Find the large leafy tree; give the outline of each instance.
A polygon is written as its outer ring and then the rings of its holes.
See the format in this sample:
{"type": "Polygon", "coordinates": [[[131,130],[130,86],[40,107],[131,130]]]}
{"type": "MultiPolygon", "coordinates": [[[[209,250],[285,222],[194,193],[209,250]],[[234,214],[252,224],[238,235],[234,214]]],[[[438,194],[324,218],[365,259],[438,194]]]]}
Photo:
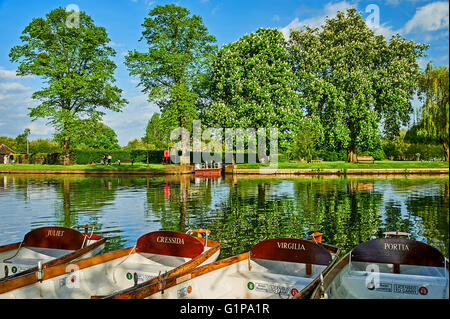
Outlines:
{"type": "Polygon", "coordinates": [[[189,10],[173,4],[162,6],[157,6],[152,9],[142,25],[144,29],[140,41],[145,41],[148,47],[147,52],[130,51],[126,57],[125,63],[129,70],[130,75],[139,77],[139,85],[143,92],[147,93],[150,101],[154,101],[160,108],[162,118],[166,126],[172,128],[178,127],[189,128],[193,120],[198,117],[197,105],[199,96],[198,89],[202,87],[204,76],[212,55],[216,49],[214,36],[210,35],[200,16],[190,14],[189,10]]]}
{"type": "Polygon", "coordinates": [[[301,116],[296,90],[298,85],[290,62],[287,45],[281,32],[275,29],[266,29],[260,28],[255,32],[244,36],[235,42],[224,46],[218,51],[213,63],[213,73],[212,82],[213,102],[203,110],[204,116],[210,126],[225,128],[240,128],[244,129],[253,128],[278,128],[280,146],[285,149],[292,136],[293,131],[301,116]]]}
{"type": "Polygon", "coordinates": [[[91,17],[84,12],[78,12],[77,24],[69,23],[73,12],[68,12],[62,8],[58,8],[48,13],[44,18],[34,18],[24,30],[20,38],[23,44],[11,48],[10,57],[12,62],[20,62],[17,71],[18,76],[35,75],[43,79],[44,87],[40,90],[33,93],[32,98],[42,102],[37,107],[31,108],[29,115],[34,119],[45,117],[54,128],[63,141],[64,157],[64,165],[70,164],[71,137],[79,130],[79,119],[100,118],[103,114],[100,108],[119,112],[127,102],[121,96],[122,91],[117,87],[113,85],[116,66],[111,58],[115,56],[115,51],[107,45],[110,41],[105,28],[95,25],[91,17]]]}
{"type": "Polygon", "coordinates": [[[448,162],[449,158],[449,68],[445,66],[434,67],[430,64],[428,64],[421,78],[420,85],[420,95],[423,102],[421,117],[421,121],[418,125],[417,135],[438,140],[442,145],[445,151],[445,157],[448,162]]]}
{"type": "Polygon", "coordinates": [[[326,145],[339,149],[347,149],[347,161],[354,161],[357,149],[372,150],[377,147],[381,131],[388,139],[398,135],[401,126],[407,124],[412,111],[411,100],[418,85],[420,71],[417,60],[428,46],[404,40],[399,34],[395,35],[387,42],[384,36],[375,34],[366,24],[360,13],[352,8],[345,12],[338,12],[336,17],[327,19],[322,29],[308,27],[304,30],[293,30],[290,36],[290,45],[293,62],[299,81],[300,102],[308,115],[314,114],[320,117],[324,131],[326,145]]]}
{"type": "MultiPolygon", "coordinates": [[[[96,120],[88,119],[83,119],[73,123],[74,127],[75,125],[79,128],[72,135],[71,139],[71,143],[75,148],[80,149],[86,149],[109,150],[120,149],[117,136],[114,130],[105,124],[96,120]]],[[[64,139],[64,135],[55,134],[55,141],[60,141],[64,139]]]]}

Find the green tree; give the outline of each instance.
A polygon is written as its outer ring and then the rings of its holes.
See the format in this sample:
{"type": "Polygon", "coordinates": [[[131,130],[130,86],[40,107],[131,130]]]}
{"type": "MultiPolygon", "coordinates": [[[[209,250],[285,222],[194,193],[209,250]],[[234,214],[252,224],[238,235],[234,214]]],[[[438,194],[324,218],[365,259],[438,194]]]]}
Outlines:
{"type": "MultiPolygon", "coordinates": [[[[118,142],[117,136],[114,130],[103,123],[96,120],[88,119],[84,119],[76,121],[72,125],[77,127],[71,138],[71,143],[75,148],[80,149],[90,149],[109,150],[120,149],[118,142]]],[[[64,135],[55,134],[55,140],[60,141],[64,138],[64,135]]]]}
{"type": "Polygon", "coordinates": [[[309,114],[314,114],[320,117],[324,130],[326,144],[337,149],[347,149],[347,162],[356,161],[356,148],[369,150],[375,148],[381,128],[388,139],[398,135],[401,125],[407,125],[412,108],[410,101],[418,85],[420,74],[417,58],[421,57],[427,46],[404,40],[399,34],[395,35],[387,42],[382,35],[376,35],[366,24],[360,13],[352,8],[345,13],[339,11],[335,18],[327,19],[321,30],[308,27],[304,30],[291,31],[290,40],[291,56],[300,83],[299,88],[300,102],[309,114]]]}
{"type": "Polygon", "coordinates": [[[429,63],[421,78],[419,91],[421,99],[424,103],[422,107],[421,120],[417,134],[421,136],[435,139],[440,141],[444,149],[446,161],[449,161],[449,68],[446,66],[434,67],[429,63]]]}
{"type": "Polygon", "coordinates": [[[126,146],[122,149],[127,150],[146,150],[146,143],[141,140],[143,139],[137,139],[137,138],[128,142],[127,146],[126,146]]]}
{"type": "Polygon", "coordinates": [[[105,28],[96,26],[91,17],[84,12],[76,12],[78,17],[76,25],[67,22],[74,13],[68,12],[62,8],[57,8],[48,13],[45,18],[34,18],[24,30],[20,38],[23,44],[12,48],[9,55],[12,62],[20,62],[17,71],[18,76],[33,75],[40,76],[46,85],[40,90],[33,93],[32,98],[42,102],[37,107],[31,108],[29,114],[34,120],[38,118],[46,118],[50,125],[54,126],[63,143],[65,165],[71,164],[69,157],[71,146],[71,139],[78,129],[78,120],[82,118],[94,118],[103,115],[99,108],[115,111],[120,111],[127,102],[121,98],[122,91],[112,84],[115,80],[113,73],[117,66],[110,58],[115,56],[115,51],[107,45],[110,41],[105,28]]]}
{"type": "Polygon", "coordinates": [[[150,150],[163,149],[167,147],[168,139],[168,131],[160,117],[160,113],[154,113],[150,120],[148,122],[146,129],[146,133],[144,137],[143,136],[143,141],[147,143],[149,151],[150,150]]]}
{"type": "Polygon", "coordinates": [[[204,117],[211,126],[226,128],[278,128],[280,146],[285,149],[292,138],[292,133],[300,118],[301,114],[296,93],[297,84],[293,70],[290,64],[287,46],[282,34],[279,30],[262,28],[253,33],[244,36],[235,42],[224,46],[218,51],[213,63],[213,103],[204,110],[204,117]]]}
{"type": "Polygon", "coordinates": [[[148,52],[129,51],[125,62],[131,76],[138,76],[140,81],[138,85],[142,87],[142,91],[148,94],[149,101],[155,101],[161,111],[161,117],[169,128],[179,127],[188,129],[193,120],[198,117],[197,103],[199,98],[198,91],[201,86],[210,59],[217,47],[212,44],[216,41],[214,36],[210,35],[200,16],[190,15],[190,11],[174,4],[158,6],[152,9],[142,25],[144,29],[140,41],[145,40],[148,47],[148,52]]]}
{"type": "Polygon", "coordinates": [[[3,144],[7,146],[13,150],[16,151],[16,139],[11,137],[4,136],[0,136],[0,144],[3,144]]]}
{"type": "Polygon", "coordinates": [[[31,141],[29,145],[29,150],[31,154],[38,153],[58,153],[61,151],[58,143],[52,140],[48,139],[37,139],[32,141],[31,141]]]}
{"type": "Polygon", "coordinates": [[[16,147],[15,151],[18,152],[27,152],[28,150],[27,145],[28,147],[28,138],[31,132],[29,128],[26,128],[23,133],[18,135],[15,139],[16,143],[16,147]]]}
{"type": "Polygon", "coordinates": [[[314,116],[303,117],[299,122],[296,131],[294,140],[290,146],[290,155],[297,159],[302,159],[306,158],[309,163],[315,155],[318,148],[321,143],[322,143],[324,134],[320,121],[319,117],[312,115],[314,116]]]}

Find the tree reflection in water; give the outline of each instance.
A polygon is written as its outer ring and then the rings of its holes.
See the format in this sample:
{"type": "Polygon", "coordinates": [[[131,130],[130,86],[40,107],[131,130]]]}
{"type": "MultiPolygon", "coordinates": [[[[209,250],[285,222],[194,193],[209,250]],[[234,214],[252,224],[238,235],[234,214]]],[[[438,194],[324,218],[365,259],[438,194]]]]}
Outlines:
{"type": "Polygon", "coordinates": [[[21,238],[31,229],[51,224],[69,227],[76,224],[95,224],[99,226],[99,233],[108,237],[107,252],[134,245],[138,237],[150,231],[161,230],[186,231],[191,228],[209,228],[212,232],[211,237],[223,244],[221,258],[241,253],[248,250],[252,245],[264,239],[278,237],[305,237],[309,231],[323,231],[325,241],[346,251],[374,236],[382,236],[382,232],[395,230],[409,232],[415,239],[424,241],[436,247],[448,257],[449,253],[449,185],[448,176],[438,177],[371,176],[353,177],[323,177],[281,178],[255,176],[249,177],[226,176],[220,179],[195,178],[191,175],[150,177],[146,176],[81,176],[5,175],[0,177],[0,206],[9,208],[2,210],[0,244],[6,244],[21,238]]]}

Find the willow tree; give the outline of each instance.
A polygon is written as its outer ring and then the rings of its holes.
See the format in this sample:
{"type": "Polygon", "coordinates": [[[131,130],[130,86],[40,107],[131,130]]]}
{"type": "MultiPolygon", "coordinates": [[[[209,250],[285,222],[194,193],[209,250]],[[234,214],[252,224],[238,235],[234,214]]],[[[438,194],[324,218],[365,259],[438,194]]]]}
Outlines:
{"type": "Polygon", "coordinates": [[[262,128],[277,128],[279,133],[279,140],[281,148],[286,149],[288,144],[292,141],[292,135],[302,113],[299,107],[296,91],[298,85],[290,62],[288,49],[282,33],[275,29],[266,29],[260,28],[255,32],[244,36],[237,41],[223,46],[218,52],[213,61],[212,95],[213,102],[203,110],[205,118],[210,126],[225,128],[257,129],[262,128]]]}
{"type": "Polygon", "coordinates": [[[446,161],[449,161],[449,68],[446,66],[434,67],[430,64],[428,64],[421,78],[420,85],[420,97],[424,103],[422,107],[421,118],[421,122],[418,124],[419,128],[417,134],[422,136],[439,140],[444,149],[446,161]]]}
{"type": "Polygon", "coordinates": [[[357,149],[376,149],[381,132],[388,138],[398,135],[401,126],[408,123],[412,109],[411,100],[418,85],[420,70],[417,60],[428,46],[408,41],[396,34],[388,41],[381,35],[376,35],[366,24],[360,13],[351,7],[346,13],[338,12],[336,17],[327,19],[321,29],[308,27],[304,30],[293,30],[290,35],[290,45],[292,60],[300,83],[299,88],[300,103],[308,115],[317,115],[321,120],[325,135],[324,144],[337,149],[347,149],[347,162],[355,161],[357,149]]]}
{"type": "Polygon", "coordinates": [[[34,120],[38,118],[46,118],[51,125],[55,127],[56,133],[63,139],[64,165],[70,164],[71,137],[79,130],[80,119],[98,119],[104,114],[99,108],[115,111],[120,111],[127,102],[121,96],[122,91],[111,83],[116,81],[113,74],[116,67],[111,58],[115,56],[115,51],[107,45],[110,41],[105,28],[95,25],[91,17],[84,12],[69,12],[62,8],[57,8],[48,13],[44,18],[34,18],[24,30],[20,38],[23,44],[12,48],[9,56],[12,62],[20,62],[16,72],[18,76],[34,75],[43,79],[44,87],[40,90],[33,93],[32,97],[42,103],[31,109],[29,114],[34,120]]]}

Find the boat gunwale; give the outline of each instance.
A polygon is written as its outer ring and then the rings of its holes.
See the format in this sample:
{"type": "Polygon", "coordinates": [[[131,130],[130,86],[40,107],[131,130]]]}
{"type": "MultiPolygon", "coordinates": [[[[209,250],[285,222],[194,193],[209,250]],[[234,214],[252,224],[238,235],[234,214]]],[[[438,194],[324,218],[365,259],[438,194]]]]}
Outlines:
{"type": "Polygon", "coordinates": [[[23,242],[18,242],[14,243],[7,244],[0,246],[0,253],[6,252],[10,250],[18,248],[21,244],[23,242]]]}
{"type": "MultiPolygon", "coordinates": [[[[58,259],[57,264],[49,264],[53,261],[51,261],[42,265],[43,276],[41,280],[38,280],[36,276],[37,267],[34,267],[16,275],[11,277],[7,277],[6,280],[0,281],[0,294],[6,293],[26,286],[34,284],[40,281],[43,281],[66,274],[68,262],[73,265],[77,265],[78,269],[82,269],[125,256],[135,248],[133,247],[116,251],[90,257],[75,261],[73,259],[63,262],[58,259]]],[[[91,248],[87,251],[94,249],[90,246],[96,245],[96,247],[102,244],[107,240],[104,238],[95,243],[84,248],[91,248]]]]}

